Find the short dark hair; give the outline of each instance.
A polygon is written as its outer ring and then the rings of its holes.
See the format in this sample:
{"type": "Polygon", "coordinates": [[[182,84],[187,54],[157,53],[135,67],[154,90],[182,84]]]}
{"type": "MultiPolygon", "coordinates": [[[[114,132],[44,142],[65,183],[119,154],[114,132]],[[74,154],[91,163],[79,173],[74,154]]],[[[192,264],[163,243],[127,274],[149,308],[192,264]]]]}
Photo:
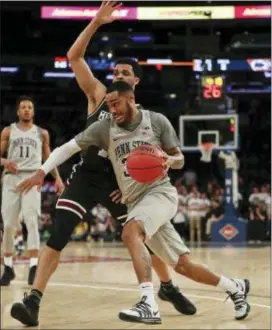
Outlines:
{"type": "Polygon", "coordinates": [[[131,92],[134,94],[134,91],[131,85],[130,86],[127,82],[121,81],[117,81],[113,83],[107,88],[107,93],[111,93],[116,91],[120,94],[124,93],[131,92]]]}
{"type": "Polygon", "coordinates": [[[35,106],[34,99],[32,97],[25,95],[23,95],[19,97],[16,101],[16,110],[18,110],[21,102],[24,101],[28,101],[32,102],[33,106],[35,106]]]}
{"type": "Polygon", "coordinates": [[[120,58],[122,59],[118,59],[115,63],[115,66],[119,64],[124,64],[131,65],[133,69],[134,75],[140,79],[141,79],[142,73],[141,67],[137,61],[131,58],[120,58]]]}

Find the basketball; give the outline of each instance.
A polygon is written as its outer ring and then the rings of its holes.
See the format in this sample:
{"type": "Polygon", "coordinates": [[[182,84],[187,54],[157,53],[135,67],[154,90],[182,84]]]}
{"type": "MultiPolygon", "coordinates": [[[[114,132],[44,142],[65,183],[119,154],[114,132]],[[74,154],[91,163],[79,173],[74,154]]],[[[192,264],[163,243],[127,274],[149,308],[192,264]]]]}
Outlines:
{"type": "Polygon", "coordinates": [[[128,174],[136,181],[140,183],[151,184],[159,178],[165,175],[164,166],[164,159],[162,158],[163,154],[162,150],[155,146],[145,145],[141,145],[131,151],[127,159],[127,164],[126,162],[128,174]]]}

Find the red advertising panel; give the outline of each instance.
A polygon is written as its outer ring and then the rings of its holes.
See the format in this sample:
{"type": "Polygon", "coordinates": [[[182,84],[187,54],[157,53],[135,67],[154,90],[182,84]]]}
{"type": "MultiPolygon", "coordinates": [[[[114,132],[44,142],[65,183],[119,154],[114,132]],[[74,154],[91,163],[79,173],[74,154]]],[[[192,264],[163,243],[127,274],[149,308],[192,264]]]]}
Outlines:
{"type": "Polygon", "coordinates": [[[249,5],[247,6],[235,6],[235,18],[238,19],[254,19],[267,18],[271,18],[271,6],[267,5],[263,6],[259,6],[249,5]]]}

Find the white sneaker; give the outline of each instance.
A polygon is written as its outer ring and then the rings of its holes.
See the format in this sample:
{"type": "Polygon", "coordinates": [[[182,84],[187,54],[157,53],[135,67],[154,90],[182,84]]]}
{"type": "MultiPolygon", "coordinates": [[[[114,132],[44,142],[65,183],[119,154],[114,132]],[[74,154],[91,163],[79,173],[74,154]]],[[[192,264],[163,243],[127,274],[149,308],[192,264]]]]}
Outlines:
{"type": "Polygon", "coordinates": [[[237,287],[237,292],[232,294],[228,291],[227,292],[229,296],[228,295],[227,299],[230,297],[234,304],[235,308],[235,319],[237,320],[241,320],[247,317],[247,316],[250,311],[250,306],[247,301],[247,295],[249,292],[250,288],[250,284],[249,280],[245,279],[231,279],[236,283],[237,287]]]}
{"type": "Polygon", "coordinates": [[[158,308],[156,310],[151,308],[151,306],[147,303],[146,302],[147,297],[143,296],[140,302],[136,304],[133,308],[126,310],[121,311],[119,314],[119,318],[124,321],[141,323],[150,324],[161,324],[161,319],[160,314],[158,308]]]}

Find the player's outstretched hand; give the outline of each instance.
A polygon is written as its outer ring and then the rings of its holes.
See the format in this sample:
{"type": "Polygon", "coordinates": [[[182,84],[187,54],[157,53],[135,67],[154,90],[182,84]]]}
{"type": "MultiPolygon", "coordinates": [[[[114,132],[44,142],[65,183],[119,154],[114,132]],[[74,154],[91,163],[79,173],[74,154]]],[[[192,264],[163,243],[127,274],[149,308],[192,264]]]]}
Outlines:
{"type": "Polygon", "coordinates": [[[103,1],[96,15],[94,20],[100,25],[110,23],[119,18],[118,16],[114,15],[113,14],[114,11],[120,9],[122,5],[123,4],[115,1],[103,1]]]}
{"type": "Polygon", "coordinates": [[[57,178],[55,182],[56,191],[57,195],[59,195],[64,191],[65,187],[65,186],[61,178],[57,178]]]}
{"type": "Polygon", "coordinates": [[[118,189],[114,190],[112,193],[111,191],[110,197],[113,202],[117,204],[121,203],[122,194],[120,190],[118,189]]]}
{"type": "Polygon", "coordinates": [[[35,174],[29,178],[21,182],[17,187],[17,191],[22,193],[26,193],[30,191],[34,186],[37,186],[37,189],[39,192],[44,181],[45,175],[45,174],[41,169],[37,170],[35,174]]]}
{"type": "Polygon", "coordinates": [[[2,164],[5,168],[6,169],[10,172],[14,174],[15,174],[19,171],[18,170],[17,164],[10,160],[6,159],[1,159],[1,166],[2,164]]]}

